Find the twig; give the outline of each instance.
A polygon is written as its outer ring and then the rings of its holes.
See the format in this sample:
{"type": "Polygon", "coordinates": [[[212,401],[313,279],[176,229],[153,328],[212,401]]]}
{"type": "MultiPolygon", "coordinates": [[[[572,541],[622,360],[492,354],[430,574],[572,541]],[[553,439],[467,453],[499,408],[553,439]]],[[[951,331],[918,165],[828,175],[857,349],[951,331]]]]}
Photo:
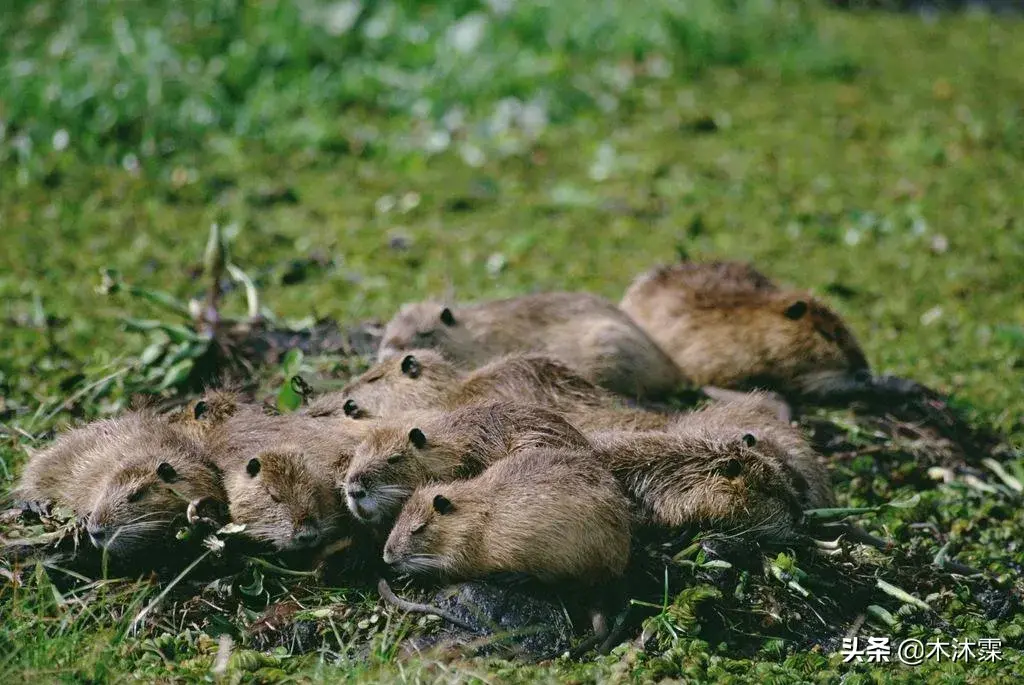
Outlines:
{"type": "Polygon", "coordinates": [[[930,605],[902,589],[883,580],[878,579],[876,584],[878,588],[887,594],[906,603],[928,611],[932,611],[930,605]]]}
{"type": "Polygon", "coordinates": [[[435,615],[469,632],[478,633],[478,628],[454,616],[445,610],[423,603],[417,603],[398,597],[389,586],[386,579],[380,578],[378,582],[378,591],[381,597],[388,603],[408,613],[419,613],[435,615]]]}

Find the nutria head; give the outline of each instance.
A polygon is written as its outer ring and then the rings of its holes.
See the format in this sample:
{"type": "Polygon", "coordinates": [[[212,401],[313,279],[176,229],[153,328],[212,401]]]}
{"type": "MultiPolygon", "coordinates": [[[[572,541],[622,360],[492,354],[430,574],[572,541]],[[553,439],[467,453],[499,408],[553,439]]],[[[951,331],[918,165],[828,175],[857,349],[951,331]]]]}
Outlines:
{"type": "Polygon", "coordinates": [[[769,441],[758,439],[752,432],[723,438],[717,437],[704,443],[707,459],[701,478],[703,485],[692,489],[688,496],[696,518],[716,532],[755,537],[759,539],[788,540],[794,536],[795,527],[804,519],[799,490],[792,473],[784,468],[781,451],[769,441]]]}
{"type": "Polygon", "coordinates": [[[173,443],[155,446],[145,445],[145,452],[111,463],[116,468],[105,481],[86,520],[86,530],[93,544],[114,556],[126,556],[151,544],[166,542],[174,532],[177,524],[184,524],[188,503],[196,499],[226,503],[220,472],[213,464],[195,455],[176,449],[173,443]]]}
{"type": "Polygon", "coordinates": [[[193,431],[200,436],[205,435],[208,430],[221,424],[246,406],[238,394],[229,390],[211,390],[168,417],[168,422],[193,431]]]}
{"type": "Polygon", "coordinates": [[[420,488],[410,496],[391,530],[384,548],[383,560],[397,571],[405,573],[429,573],[444,576],[456,576],[466,567],[472,565],[473,551],[479,547],[480,532],[486,521],[485,509],[477,502],[459,497],[451,487],[444,485],[432,485],[420,488]]]}
{"type": "Polygon", "coordinates": [[[429,406],[440,401],[457,383],[460,375],[454,365],[444,359],[438,352],[430,350],[413,350],[403,355],[380,362],[337,392],[328,394],[313,400],[304,411],[311,416],[345,416],[356,419],[375,418],[399,411],[429,406]]]}
{"type": "Polygon", "coordinates": [[[471,337],[466,329],[456,317],[451,308],[439,302],[426,301],[404,305],[388,323],[383,334],[378,353],[378,361],[383,361],[399,357],[410,350],[419,349],[437,349],[447,353],[451,358],[460,359],[464,357],[457,352],[473,345],[471,337]]]}
{"type": "Polygon", "coordinates": [[[469,456],[460,454],[449,445],[437,443],[420,428],[406,421],[379,425],[370,430],[358,448],[342,484],[349,509],[355,517],[366,523],[381,524],[393,520],[408,497],[418,486],[440,477],[450,479],[462,476],[460,467],[464,457],[469,460],[469,456]]]}
{"type": "Polygon", "coordinates": [[[322,472],[297,449],[285,448],[260,453],[245,459],[224,475],[232,522],[245,525],[245,534],[257,541],[269,544],[279,551],[291,551],[317,548],[334,537],[345,516],[344,507],[337,495],[328,474],[322,472]]]}
{"type": "Polygon", "coordinates": [[[797,294],[771,298],[772,307],[776,312],[781,340],[776,343],[795,366],[794,380],[800,393],[827,396],[832,386],[845,385],[851,376],[868,382],[871,376],[867,360],[857,340],[841,318],[825,304],[809,296],[797,294]]]}

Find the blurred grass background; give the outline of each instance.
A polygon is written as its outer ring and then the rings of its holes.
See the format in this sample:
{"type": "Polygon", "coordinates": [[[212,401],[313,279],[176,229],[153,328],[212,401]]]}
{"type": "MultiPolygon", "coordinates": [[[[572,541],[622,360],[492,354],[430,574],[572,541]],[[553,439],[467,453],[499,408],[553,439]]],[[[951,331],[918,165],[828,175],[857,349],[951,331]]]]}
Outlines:
{"type": "MultiPolygon", "coordinates": [[[[23,457],[18,429],[45,430],[68,415],[40,424],[32,418],[42,407],[137,357],[148,341],[120,329],[125,303],[96,292],[100,268],[114,267],[140,285],[193,297],[208,226],[218,221],[232,239],[233,258],[256,278],[268,308],[289,320],[323,314],[346,322],[387,317],[402,301],[449,294],[468,300],[546,289],[590,289],[617,300],[635,273],[676,257],[749,259],[778,279],[819,292],[848,317],[876,367],[949,391],[970,415],[1023,439],[1024,365],[1024,25],[1018,15],[840,12],[821,2],[790,0],[663,0],[313,1],[180,0],[176,2],[7,0],[0,9],[0,393],[8,443],[0,454],[0,474],[9,486],[23,457]]],[[[77,632],[56,663],[71,664],[90,648],[77,632]]],[[[44,669],[54,653],[41,650],[12,663],[44,669]]],[[[116,407],[116,385],[108,401],[75,410],[90,417],[116,407]]],[[[100,658],[83,671],[110,667],[100,658]]],[[[23,629],[50,635],[43,623],[23,629]]]]}

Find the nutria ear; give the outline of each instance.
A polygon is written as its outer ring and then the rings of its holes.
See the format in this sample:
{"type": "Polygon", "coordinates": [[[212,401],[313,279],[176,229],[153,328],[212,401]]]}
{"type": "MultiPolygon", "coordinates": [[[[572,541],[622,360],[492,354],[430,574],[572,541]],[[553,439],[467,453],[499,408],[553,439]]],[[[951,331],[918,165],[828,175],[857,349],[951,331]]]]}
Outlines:
{"type": "Polygon", "coordinates": [[[806,301],[802,300],[797,300],[789,305],[784,312],[784,315],[791,320],[799,320],[808,312],[808,305],[806,301]]]}
{"type": "Polygon", "coordinates": [[[157,468],[157,474],[160,479],[165,482],[170,483],[174,482],[177,478],[177,473],[173,466],[166,462],[161,462],[157,468]]]}
{"type": "Polygon", "coordinates": [[[446,307],[441,310],[440,319],[443,324],[450,327],[455,325],[456,323],[454,316],[450,308],[446,307]]]}
{"type": "Polygon", "coordinates": [[[453,503],[443,495],[437,494],[433,500],[433,509],[443,516],[450,513],[455,509],[453,503]]]}
{"type": "Polygon", "coordinates": [[[201,420],[205,416],[209,409],[208,404],[205,400],[198,400],[194,406],[193,411],[193,415],[195,420],[201,420]]]}
{"type": "Polygon", "coordinates": [[[359,411],[358,405],[351,399],[347,399],[343,405],[343,411],[346,416],[353,418],[355,418],[359,411]]]}
{"type": "Polygon", "coordinates": [[[259,458],[251,458],[247,464],[246,471],[250,477],[256,477],[260,473],[261,467],[261,463],[259,458]]]}
{"type": "Polygon", "coordinates": [[[418,428],[414,428],[410,430],[408,437],[411,443],[418,449],[423,449],[427,443],[427,439],[423,432],[418,428]]]}
{"type": "Polygon", "coordinates": [[[742,442],[748,447],[754,447],[757,443],[757,439],[752,433],[747,433],[742,436],[742,442]]]}
{"type": "Polygon", "coordinates": [[[401,370],[403,374],[412,379],[419,377],[421,370],[421,366],[417,359],[412,355],[408,355],[401,361],[401,370]]]}

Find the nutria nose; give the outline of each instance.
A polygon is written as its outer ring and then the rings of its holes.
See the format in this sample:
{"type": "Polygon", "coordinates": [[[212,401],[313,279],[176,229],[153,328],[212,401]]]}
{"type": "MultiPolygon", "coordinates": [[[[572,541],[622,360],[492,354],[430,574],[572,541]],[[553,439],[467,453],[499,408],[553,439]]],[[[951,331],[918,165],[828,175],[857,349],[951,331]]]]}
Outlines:
{"type": "Polygon", "coordinates": [[[319,529],[314,524],[304,523],[297,528],[293,535],[293,541],[297,547],[314,547],[319,543],[320,537],[319,529]]]}
{"type": "Polygon", "coordinates": [[[103,548],[108,540],[109,530],[104,527],[90,522],[86,527],[87,532],[93,545],[98,548],[103,548]]]}
{"type": "Polygon", "coordinates": [[[365,498],[367,493],[362,484],[357,481],[355,482],[351,482],[346,485],[346,493],[354,499],[359,500],[365,498]]]}
{"type": "Polygon", "coordinates": [[[394,556],[391,549],[389,545],[385,545],[383,552],[383,561],[387,564],[392,564],[394,561],[394,556]]]}

